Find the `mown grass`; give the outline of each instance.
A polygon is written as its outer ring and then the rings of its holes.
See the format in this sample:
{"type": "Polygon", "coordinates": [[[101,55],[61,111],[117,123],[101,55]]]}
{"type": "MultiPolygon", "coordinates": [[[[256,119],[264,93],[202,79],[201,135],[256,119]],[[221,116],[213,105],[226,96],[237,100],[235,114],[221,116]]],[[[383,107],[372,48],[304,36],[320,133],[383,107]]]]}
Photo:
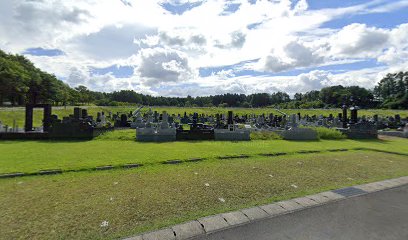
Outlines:
{"type": "Polygon", "coordinates": [[[128,129],[124,130],[121,130],[109,131],[102,134],[94,138],[94,140],[99,141],[108,141],[106,140],[113,141],[135,141],[136,137],[136,130],[128,129]]]}
{"type": "Polygon", "coordinates": [[[251,140],[279,140],[283,139],[280,135],[274,132],[268,131],[257,131],[255,132],[251,132],[250,136],[251,140]]]}
{"type": "MultiPolygon", "coordinates": [[[[219,108],[215,107],[211,108],[189,108],[167,107],[152,107],[153,111],[155,110],[159,112],[166,111],[170,114],[179,114],[183,115],[185,111],[187,114],[196,112],[200,114],[213,114],[220,113],[227,114],[228,109],[237,114],[264,114],[268,115],[271,113],[281,115],[277,111],[271,108],[219,108]]],[[[17,108],[0,108],[0,121],[10,126],[13,124],[14,119],[20,127],[23,127],[25,113],[24,108],[19,107],[17,108]]],[[[87,108],[89,115],[96,116],[97,112],[104,112],[107,114],[108,112],[117,113],[117,112],[128,113],[135,110],[137,106],[118,107],[82,106],[82,108],[87,108]]],[[[299,112],[303,115],[307,114],[310,115],[320,115],[327,116],[332,113],[335,117],[342,109],[282,109],[280,110],[288,114],[295,114],[299,112]]],[[[362,115],[371,116],[375,114],[382,116],[394,116],[395,114],[399,114],[403,117],[408,117],[408,110],[391,110],[370,109],[366,110],[360,110],[358,114],[362,115]]],[[[73,107],[53,107],[53,114],[57,114],[60,118],[73,114],[73,107]]],[[[38,109],[34,111],[34,126],[41,126],[42,114],[42,110],[38,109]]],[[[143,112],[148,111],[148,106],[141,111],[143,112]]]]}
{"type": "Polygon", "coordinates": [[[262,157],[245,159],[223,160],[212,160],[195,163],[186,163],[179,165],[153,165],[138,169],[95,172],[69,173],[53,176],[41,176],[10,179],[0,179],[0,223],[0,239],[113,239],[194,219],[199,217],[323,191],[368,182],[408,175],[408,157],[390,154],[359,151],[302,155],[294,155],[269,158],[262,157]],[[101,227],[102,221],[108,221],[108,227],[101,227]],[[223,198],[225,203],[218,199],[223,198]]]}
{"type": "Polygon", "coordinates": [[[46,169],[54,169],[73,170],[95,168],[96,166],[111,165],[115,166],[130,163],[153,164],[168,160],[198,158],[215,158],[219,156],[244,154],[251,155],[281,152],[295,152],[301,150],[323,150],[343,148],[349,149],[359,147],[396,151],[408,154],[408,140],[404,139],[374,140],[331,140],[309,141],[263,140],[256,140],[245,142],[213,141],[184,141],[160,143],[144,143],[135,141],[135,130],[126,130],[110,132],[96,140],[86,141],[0,141],[0,173],[19,172],[31,173],[46,169]]]}

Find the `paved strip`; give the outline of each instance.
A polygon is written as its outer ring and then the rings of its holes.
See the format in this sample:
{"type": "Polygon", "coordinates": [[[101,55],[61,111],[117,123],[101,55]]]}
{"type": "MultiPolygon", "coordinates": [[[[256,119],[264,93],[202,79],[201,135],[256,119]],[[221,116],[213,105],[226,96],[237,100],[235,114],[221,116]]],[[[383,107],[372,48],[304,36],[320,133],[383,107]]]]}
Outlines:
{"type": "Polygon", "coordinates": [[[292,199],[299,204],[304,207],[310,207],[316,205],[320,204],[319,203],[309,198],[305,197],[301,197],[301,198],[292,199]]]}
{"type": "Polygon", "coordinates": [[[281,214],[287,211],[280,205],[275,203],[276,204],[272,204],[261,206],[259,207],[262,209],[270,215],[272,216],[281,214]]]}
{"type": "Polygon", "coordinates": [[[200,235],[205,233],[205,232],[201,224],[197,221],[192,221],[190,222],[189,222],[177,225],[172,227],[172,229],[174,232],[177,240],[181,240],[188,239],[192,237],[200,235]]]}
{"type": "Polygon", "coordinates": [[[250,208],[241,210],[251,221],[257,220],[269,217],[269,215],[263,210],[259,207],[252,207],[254,208],[250,208]]]}
{"type": "Polygon", "coordinates": [[[148,233],[142,235],[142,239],[145,240],[175,240],[175,236],[173,231],[171,229],[168,228],[148,233]]]}
{"type": "Polygon", "coordinates": [[[277,202],[277,204],[278,204],[287,211],[292,211],[296,210],[301,209],[304,207],[295,201],[291,200],[288,200],[286,201],[277,202]]]}
{"type": "MultiPolygon", "coordinates": [[[[313,209],[319,209],[322,207],[330,206],[342,203],[342,202],[363,197],[370,198],[371,195],[366,195],[369,193],[380,194],[397,189],[405,189],[406,194],[404,201],[408,203],[408,176],[377,182],[359,185],[347,188],[339,189],[332,191],[328,191],[316,194],[275,203],[241,210],[241,211],[230,212],[202,218],[197,220],[177,225],[170,228],[163,229],[128,238],[126,240],[146,240],[161,239],[165,240],[170,239],[189,239],[199,236],[203,239],[207,236],[211,236],[217,232],[226,232],[226,229],[234,229],[254,224],[256,222],[264,222],[276,218],[281,218],[281,215],[293,215],[288,213],[296,214],[313,209]],[[387,189],[387,191],[380,191],[387,189]]],[[[382,206],[382,209],[375,212],[383,211],[389,206],[382,206]]],[[[311,238],[307,237],[307,239],[319,239],[318,235],[311,238]]],[[[340,238],[343,239],[367,239],[365,238],[340,238]]],[[[408,206],[406,203],[403,211],[408,210],[408,206]]],[[[337,215],[345,214],[346,212],[339,211],[337,215]]],[[[305,235],[300,237],[295,237],[295,239],[301,238],[305,238],[305,235]]],[[[330,238],[330,235],[321,236],[326,238],[330,238]]],[[[247,238],[230,238],[233,239],[245,239],[247,238]]],[[[406,237],[402,239],[408,239],[408,232],[406,237]]],[[[277,237],[277,239],[286,239],[281,237],[277,237]]],[[[332,214],[335,219],[338,216],[332,214]]],[[[396,199],[390,199],[391,202],[396,199]]],[[[377,238],[380,239],[388,239],[386,238],[377,238]]],[[[257,239],[250,237],[249,239],[257,239]]],[[[335,228],[337,226],[330,226],[335,228]]]]}
{"type": "Polygon", "coordinates": [[[230,226],[242,224],[246,223],[250,221],[250,219],[240,211],[234,211],[236,212],[232,212],[221,214],[223,218],[227,221],[230,226]]]}
{"type": "Polygon", "coordinates": [[[196,238],[194,240],[269,240],[273,239],[286,240],[292,239],[335,240],[341,240],[345,239],[356,240],[376,239],[381,240],[385,239],[390,240],[408,240],[408,185],[364,195],[361,195],[307,209],[255,222],[196,238]]]}
{"type": "Polygon", "coordinates": [[[205,232],[209,233],[215,231],[225,228],[226,228],[229,226],[226,220],[220,215],[213,215],[215,216],[211,216],[198,219],[198,220],[202,225],[204,228],[205,232]]]}

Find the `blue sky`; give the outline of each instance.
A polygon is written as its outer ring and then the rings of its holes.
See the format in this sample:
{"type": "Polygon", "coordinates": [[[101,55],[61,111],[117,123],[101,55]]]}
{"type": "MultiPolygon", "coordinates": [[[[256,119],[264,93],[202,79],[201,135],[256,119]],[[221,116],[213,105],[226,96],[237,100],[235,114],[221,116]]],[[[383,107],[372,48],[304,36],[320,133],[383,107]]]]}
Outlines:
{"type": "Polygon", "coordinates": [[[309,91],[332,85],[356,85],[371,88],[387,73],[408,69],[408,0],[342,0],[283,0],[279,1],[249,0],[101,0],[96,3],[90,0],[75,2],[50,0],[38,1],[0,1],[0,48],[11,53],[23,54],[34,62],[36,66],[55,75],[73,87],[84,85],[93,90],[110,92],[122,89],[130,89],[147,94],[168,96],[205,95],[227,93],[244,93],[285,91],[291,94],[309,91]]]}

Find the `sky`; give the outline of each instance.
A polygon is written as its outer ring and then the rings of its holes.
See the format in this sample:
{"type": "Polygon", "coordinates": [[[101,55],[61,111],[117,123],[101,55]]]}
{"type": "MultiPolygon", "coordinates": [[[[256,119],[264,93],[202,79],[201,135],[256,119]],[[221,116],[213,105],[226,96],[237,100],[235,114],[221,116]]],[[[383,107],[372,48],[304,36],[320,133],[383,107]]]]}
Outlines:
{"type": "Polygon", "coordinates": [[[158,96],[203,96],[228,93],[246,94],[283,91],[291,94],[320,89],[327,86],[338,85],[348,86],[355,85],[372,89],[380,79],[388,73],[408,70],[408,0],[209,0],[61,0],[0,0],[0,49],[10,53],[24,55],[39,68],[53,74],[72,87],[83,85],[94,91],[112,92],[125,89],[158,96]]]}

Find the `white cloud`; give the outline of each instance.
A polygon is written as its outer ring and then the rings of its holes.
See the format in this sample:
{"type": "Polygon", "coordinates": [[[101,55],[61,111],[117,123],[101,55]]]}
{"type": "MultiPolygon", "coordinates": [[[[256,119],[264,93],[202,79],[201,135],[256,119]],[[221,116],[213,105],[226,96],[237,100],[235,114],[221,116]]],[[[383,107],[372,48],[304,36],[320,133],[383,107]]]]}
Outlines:
{"type": "Polygon", "coordinates": [[[186,81],[190,78],[194,78],[194,70],[190,67],[188,57],[182,52],[173,49],[155,48],[141,50],[137,57],[137,61],[136,75],[139,76],[144,85],[151,86],[162,85],[160,84],[166,83],[170,84],[178,82],[186,81]]]}
{"type": "Polygon", "coordinates": [[[333,84],[356,84],[371,87],[383,72],[404,68],[408,61],[408,23],[389,29],[372,27],[362,23],[356,23],[336,29],[322,28],[323,23],[354,15],[389,12],[408,6],[407,1],[399,0],[391,2],[383,0],[369,1],[347,7],[314,10],[310,8],[307,0],[292,1],[288,0],[259,0],[254,3],[245,0],[239,1],[215,0],[211,1],[197,0],[88,0],[81,1],[32,0],[17,0],[13,1],[0,1],[0,48],[15,53],[22,53],[25,49],[39,47],[63,50],[66,55],[53,57],[27,56],[40,68],[55,74],[71,85],[83,84],[96,90],[111,91],[123,88],[158,94],[203,95],[229,92],[244,93],[285,90],[290,92],[305,91],[333,84]],[[238,76],[236,70],[262,71],[266,74],[345,63],[357,62],[375,58],[384,66],[336,74],[325,71],[312,71],[295,76],[238,76]],[[90,69],[108,67],[116,64],[130,66],[135,69],[133,76],[126,78],[116,78],[111,74],[92,76],[90,69]],[[238,65],[237,69],[225,69],[207,77],[199,77],[198,68],[229,66],[238,65]],[[181,14],[173,14],[162,7],[165,2],[177,6],[193,3],[194,7],[187,9],[181,14]],[[232,4],[239,4],[239,8],[226,14],[225,9],[232,4]]]}
{"type": "Polygon", "coordinates": [[[319,55],[318,51],[312,47],[307,47],[304,43],[297,41],[291,41],[282,48],[277,50],[273,48],[272,52],[265,57],[260,61],[261,65],[261,70],[273,72],[279,72],[299,68],[303,67],[307,67],[317,65],[323,62],[324,57],[319,55]]]}
{"type": "Polygon", "coordinates": [[[332,54],[336,55],[345,56],[371,57],[375,57],[379,53],[382,51],[383,47],[387,44],[389,37],[389,31],[372,27],[368,27],[364,24],[355,23],[345,27],[330,39],[330,43],[332,48],[332,54]]]}
{"type": "Polygon", "coordinates": [[[156,29],[141,25],[135,24],[124,25],[115,26],[113,25],[107,26],[94,33],[80,35],[70,40],[65,50],[83,57],[98,60],[102,59],[107,60],[123,59],[131,56],[139,51],[141,46],[135,43],[148,36],[156,33],[156,29]]]}

